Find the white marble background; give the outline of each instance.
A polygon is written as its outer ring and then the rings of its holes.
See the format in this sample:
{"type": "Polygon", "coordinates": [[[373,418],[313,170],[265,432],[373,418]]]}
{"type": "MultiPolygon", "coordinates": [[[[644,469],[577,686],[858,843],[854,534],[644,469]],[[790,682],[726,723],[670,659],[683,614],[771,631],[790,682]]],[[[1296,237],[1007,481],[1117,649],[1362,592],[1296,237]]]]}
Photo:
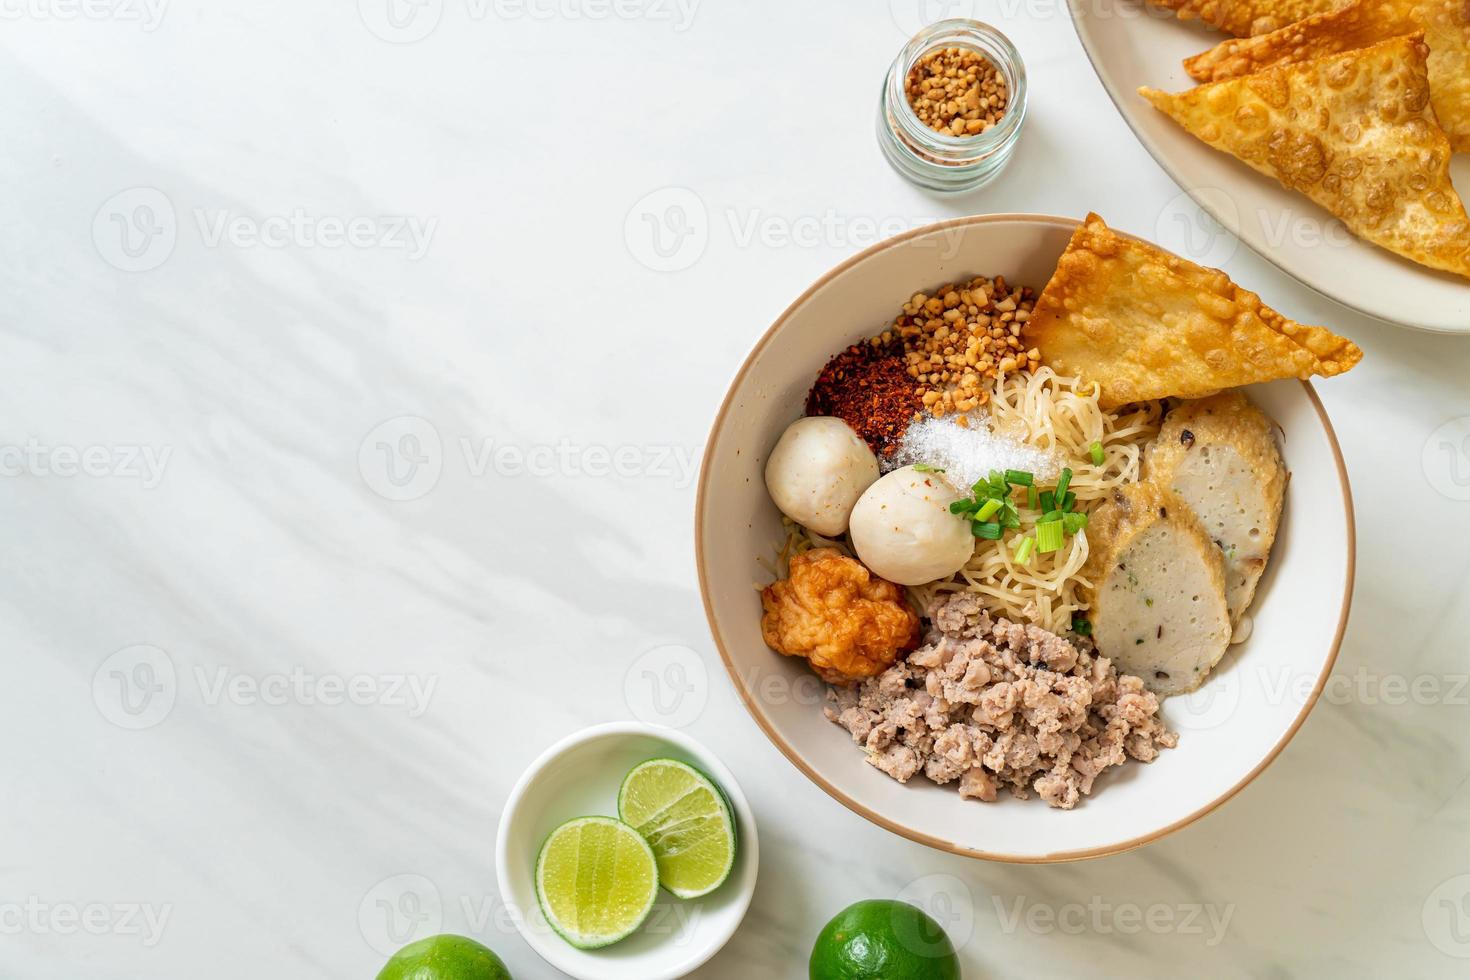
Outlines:
{"type": "Polygon", "coordinates": [[[952,200],[926,196],[889,172],[871,134],[879,79],[924,6],[920,1],[404,0],[392,22],[385,1],[1,0],[0,467],[4,775],[0,825],[0,976],[33,978],[369,977],[408,930],[466,932],[497,948],[520,978],[554,975],[510,929],[499,906],[491,847],[502,800],[540,748],[582,725],[655,711],[627,680],[652,649],[682,645],[702,657],[704,708],[681,720],[729,763],[754,803],[763,840],[760,888],[742,932],[698,977],[801,977],[814,933],[850,900],[928,892],[962,944],[966,976],[1450,977],[1470,970],[1470,612],[1470,341],[1420,335],[1353,316],[1219,238],[1208,255],[1289,315],[1351,335],[1368,355],[1353,374],[1319,386],[1346,452],[1360,517],[1359,586],[1333,689],[1279,761],[1233,802],[1174,837],[1118,858],[1046,868],[981,864],[927,850],[868,825],[807,783],[758,733],[719,668],[697,597],[690,534],[698,451],[726,383],[755,337],[815,276],[880,236],[941,216],[988,211],[1103,212],[1112,223],[1182,249],[1194,210],[1130,135],[1094,78],[1058,0],[991,0],[973,5],[1012,34],[1032,71],[1032,115],[1017,161],[996,185],[952,200]]]}

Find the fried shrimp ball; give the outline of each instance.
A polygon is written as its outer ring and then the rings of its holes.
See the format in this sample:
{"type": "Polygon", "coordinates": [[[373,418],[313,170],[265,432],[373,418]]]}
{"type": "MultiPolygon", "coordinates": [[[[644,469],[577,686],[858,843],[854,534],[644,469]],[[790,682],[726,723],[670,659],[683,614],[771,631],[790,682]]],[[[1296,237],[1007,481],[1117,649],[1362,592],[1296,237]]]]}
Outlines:
{"type": "Polygon", "coordinates": [[[781,654],[806,658],[814,671],[826,682],[839,684],[855,682],[879,674],[891,666],[902,653],[915,648],[921,636],[920,620],[908,604],[902,588],[870,573],[864,565],[832,548],[814,549],[791,559],[789,578],[772,583],[762,592],[762,633],[768,645],[781,654]]]}

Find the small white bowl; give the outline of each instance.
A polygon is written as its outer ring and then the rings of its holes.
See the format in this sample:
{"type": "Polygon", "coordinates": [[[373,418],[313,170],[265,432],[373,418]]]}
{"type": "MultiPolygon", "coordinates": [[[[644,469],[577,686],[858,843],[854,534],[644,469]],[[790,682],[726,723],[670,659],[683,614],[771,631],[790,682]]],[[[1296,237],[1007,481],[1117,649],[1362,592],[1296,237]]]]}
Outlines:
{"type": "Polygon", "coordinates": [[[508,797],[498,829],[496,850],[500,891],[518,930],[535,951],[551,965],[579,980],[672,980],[698,968],[722,948],[741,923],[754,893],[758,864],[758,843],[754,819],[747,801],[731,772],[705,747],[680,731],[633,722],[598,725],[570,735],[543,752],[526,770],[508,797]],[[675,758],[700,768],[722,788],[733,809],[738,837],[735,865],[728,880],[711,895],[683,901],[661,891],[651,915],[640,930],[624,941],[598,950],[577,950],[556,934],[541,911],[534,883],[535,858],[548,835],[566,820],[589,815],[617,816],[617,793],[624,775],[637,764],[655,757],[675,758]]]}

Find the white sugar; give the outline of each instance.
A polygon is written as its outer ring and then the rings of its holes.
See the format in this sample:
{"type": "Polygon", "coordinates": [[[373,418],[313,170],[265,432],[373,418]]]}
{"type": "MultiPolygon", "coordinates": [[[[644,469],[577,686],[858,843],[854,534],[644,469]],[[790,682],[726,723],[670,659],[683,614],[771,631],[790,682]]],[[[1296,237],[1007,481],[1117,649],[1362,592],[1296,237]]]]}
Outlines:
{"type": "Polygon", "coordinates": [[[1051,453],[992,431],[986,413],[976,412],[967,416],[968,426],[961,426],[954,415],[938,418],[927,416],[909,426],[887,465],[895,468],[908,465],[923,464],[944,470],[949,482],[964,491],[993,471],[1018,470],[1032,473],[1039,483],[1050,482],[1060,474],[1058,461],[1051,453]]]}

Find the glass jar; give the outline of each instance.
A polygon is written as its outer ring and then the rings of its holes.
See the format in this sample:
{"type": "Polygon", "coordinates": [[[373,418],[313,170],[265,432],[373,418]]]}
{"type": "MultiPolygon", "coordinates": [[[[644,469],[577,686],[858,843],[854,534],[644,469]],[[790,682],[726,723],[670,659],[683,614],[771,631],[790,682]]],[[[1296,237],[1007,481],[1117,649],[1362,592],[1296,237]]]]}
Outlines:
{"type": "Polygon", "coordinates": [[[892,64],[883,85],[878,114],[878,138],[887,160],[901,175],[920,186],[949,193],[977,188],[994,179],[1008,162],[1020,135],[1026,112],[1027,82],[1019,52],[1001,32],[987,24],[969,19],[953,19],[933,23],[912,37],[892,64]],[[956,136],[934,130],[920,120],[907,99],[906,81],[915,64],[932,50],[949,47],[969,48],[995,65],[1005,83],[1008,95],[1007,107],[1000,120],[981,133],[971,136],[956,136]]]}

